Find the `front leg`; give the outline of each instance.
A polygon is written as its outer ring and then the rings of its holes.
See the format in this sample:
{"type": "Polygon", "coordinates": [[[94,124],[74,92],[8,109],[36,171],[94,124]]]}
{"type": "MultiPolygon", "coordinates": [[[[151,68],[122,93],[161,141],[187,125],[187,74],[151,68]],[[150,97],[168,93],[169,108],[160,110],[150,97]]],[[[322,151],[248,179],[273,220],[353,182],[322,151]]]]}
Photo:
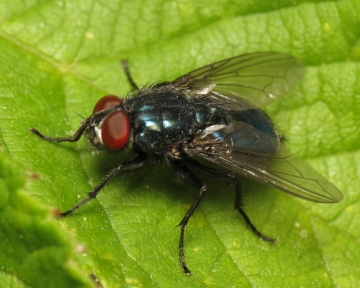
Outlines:
{"type": "Polygon", "coordinates": [[[32,127],[31,127],[29,131],[44,140],[50,142],[74,142],[78,141],[86,129],[88,127],[89,127],[90,120],[89,119],[91,118],[88,118],[84,120],[81,125],[78,129],[72,136],[68,137],[50,137],[45,135],[41,133],[36,129],[32,127]]]}
{"type": "Polygon", "coordinates": [[[68,215],[72,213],[81,207],[88,202],[96,197],[101,190],[117,173],[121,172],[125,172],[132,171],[142,168],[146,163],[146,158],[147,160],[146,154],[141,154],[137,155],[139,156],[133,160],[120,164],[119,166],[112,170],[110,172],[103,180],[102,182],[91,191],[89,192],[88,197],[87,197],[72,208],[69,210],[60,214],[63,217],[68,215]]]}

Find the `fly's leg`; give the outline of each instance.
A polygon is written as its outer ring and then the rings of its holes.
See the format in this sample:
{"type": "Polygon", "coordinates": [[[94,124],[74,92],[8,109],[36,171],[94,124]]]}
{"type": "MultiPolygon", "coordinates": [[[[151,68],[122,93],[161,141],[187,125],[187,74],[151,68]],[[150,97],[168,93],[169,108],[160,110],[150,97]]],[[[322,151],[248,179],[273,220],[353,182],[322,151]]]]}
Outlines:
{"type": "Polygon", "coordinates": [[[127,60],[122,60],[122,65],[124,70],[127,77],[127,79],[130,84],[134,90],[139,90],[139,88],[136,84],[131,75],[129,67],[128,62],[127,60]]]}
{"type": "Polygon", "coordinates": [[[275,243],[276,239],[267,236],[263,234],[256,228],[247,215],[244,210],[243,207],[242,199],[241,194],[241,187],[239,179],[235,176],[235,175],[214,169],[208,167],[203,165],[192,159],[187,159],[186,161],[191,164],[206,172],[228,180],[234,181],[236,183],[235,204],[235,209],[237,209],[244,219],[246,223],[255,234],[260,238],[271,243],[275,243]]]}
{"type": "Polygon", "coordinates": [[[193,214],[200,203],[205,193],[206,189],[206,186],[184,163],[177,161],[172,162],[172,163],[178,174],[182,179],[190,183],[200,189],[200,192],[198,196],[191,206],[187,211],[185,215],[179,224],[181,230],[179,246],[179,254],[180,264],[183,270],[186,275],[190,275],[191,273],[187,267],[185,262],[184,247],[184,236],[185,228],[190,218],[193,214]]]}
{"type": "Polygon", "coordinates": [[[146,163],[146,154],[140,154],[138,157],[131,161],[123,163],[111,171],[110,172],[99,185],[95,187],[92,191],[89,192],[88,197],[87,197],[72,208],[69,210],[60,214],[63,217],[68,215],[72,213],[81,207],[88,202],[95,198],[101,190],[117,173],[122,172],[127,172],[139,169],[143,167],[146,163]]]}
{"type": "Polygon", "coordinates": [[[50,142],[74,142],[78,141],[88,126],[89,124],[89,119],[85,119],[82,123],[80,127],[72,136],[68,137],[52,137],[46,136],[41,133],[36,129],[32,127],[31,127],[29,131],[44,140],[50,142]]]}
{"type": "MultiPolygon", "coordinates": [[[[131,75],[128,62],[127,60],[122,60],[121,63],[123,67],[125,73],[128,81],[133,89],[139,91],[140,89],[138,85],[136,84],[131,75]]],[[[160,82],[162,83],[157,83],[153,85],[151,86],[155,88],[157,88],[166,85],[167,85],[171,82],[160,82]]]]}
{"type": "Polygon", "coordinates": [[[240,182],[237,178],[236,180],[236,184],[235,203],[235,209],[237,209],[244,219],[249,228],[261,239],[271,243],[275,243],[277,239],[269,237],[263,234],[256,228],[247,215],[244,210],[243,207],[242,199],[241,194],[241,187],[240,182]]]}

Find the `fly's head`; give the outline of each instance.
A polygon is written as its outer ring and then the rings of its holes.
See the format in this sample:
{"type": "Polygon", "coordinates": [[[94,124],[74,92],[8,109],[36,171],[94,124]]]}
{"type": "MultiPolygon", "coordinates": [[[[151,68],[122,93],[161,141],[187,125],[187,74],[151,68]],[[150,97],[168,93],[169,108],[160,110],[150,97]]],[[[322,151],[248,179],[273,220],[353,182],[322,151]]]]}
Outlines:
{"type": "Polygon", "coordinates": [[[130,136],[130,125],[128,116],[123,108],[121,99],[114,95],[108,95],[101,98],[94,107],[93,113],[87,120],[87,127],[85,131],[85,137],[87,137],[92,144],[101,149],[105,149],[115,151],[122,149],[128,144],[130,136]]]}

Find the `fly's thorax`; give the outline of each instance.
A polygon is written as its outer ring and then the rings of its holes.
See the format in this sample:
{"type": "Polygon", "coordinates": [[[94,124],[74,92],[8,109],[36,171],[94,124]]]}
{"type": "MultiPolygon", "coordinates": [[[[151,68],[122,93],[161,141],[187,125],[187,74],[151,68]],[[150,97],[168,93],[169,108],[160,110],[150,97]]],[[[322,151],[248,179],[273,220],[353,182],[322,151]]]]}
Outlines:
{"type": "MultiPolygon", "coordinates": [[[[199,125],[196,119],[196,113],[194,105],[186,95],[179,91],[173,91],[162,88],[160,89],[147,90],[147,93],[141,93],[126,100],[125,108],[128,112],[131,125],[134,135],[134,145],[144,152],[151,152],[162,155],[166,154],[170,151],[175,151],[181,143],[187,142],[197,130],[199,125]]],[[[174,155],[178,154],[176,151],[174,155]]]]}

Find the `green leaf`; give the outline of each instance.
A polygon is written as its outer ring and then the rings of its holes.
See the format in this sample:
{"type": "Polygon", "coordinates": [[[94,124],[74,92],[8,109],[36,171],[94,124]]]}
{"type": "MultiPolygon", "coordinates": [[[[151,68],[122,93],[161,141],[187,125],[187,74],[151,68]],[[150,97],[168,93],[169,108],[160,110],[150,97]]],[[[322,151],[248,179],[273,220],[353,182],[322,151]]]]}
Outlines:
{"type": "Polygon", "coordinates": [[[28,195],[21,191],[24,187],[27,177],[24,168],[4,154],[0,154],[0,211],[1,241],[0,247],[1,271],[0,275],[2,286],[5,287],[15,286],[22,287],[78,287],[90,284],[90,280],[81,276],[69,259],[72,254],[72,247],[64,234],[55,222],[50,216],[49,210],[40,205],[28,195]]]}
{"type": "Polygon", "coordinates": [[[15,286],[49,287],[49,282],[58,287],[67,287],[91,285],[90,275],[96,275],[103,287],[200,287],[357,287],[360,282],[359,216],[360,136],[360,84],[358,80],[360,73],[360,5],[359,1],[193,1],[41,1],[4,1],[0,3],[0,123],[1,183],[0,204],[2,240],[0,256],[0,280],[15,286]],[[84,142],[54,144],[43,141],[28,132],[30,125],[51,136],[71,135],[78,127],[83,117],[89,116],[97,100],[105,94],[125,95],[130,88],[120,64],[120,59],[128,59],[133,77],[138,85],[170,80],[205,64],[244,53],[270,50],[288,53],[300,58],[308,66],[306,75],[299,87],[267,108],[281,134],[285,134],[290,150],[306,160],[340,189],[345,197],[341,203],[329,205],[312,203],[295,198],[250,180],[243,179],[245,209],[252,220],[264,234],[278,238],[278,243],[273,246],[258,239],[246,226],[240,215],[233,208],[234,186],[203,176],[208,188],[206,196],[186,229],[185,250],[187,263],[193,274],[188,277],[183,274],[178,260],[179,222],[199,192],[179,180],[167,166],[149,165],[141,171],[114,179],[95,199],[72,215],[60,220],[51,219],[49,212],[52,206],[64,211],[74,206],[114,167],[132,156],[129,152],[114,154],[96,151],[84,142]],[[22,166],[39,176],[23,186],[27,177],[22,166]],[[86,250],[75,253],[77,246],[86,250]]]}

